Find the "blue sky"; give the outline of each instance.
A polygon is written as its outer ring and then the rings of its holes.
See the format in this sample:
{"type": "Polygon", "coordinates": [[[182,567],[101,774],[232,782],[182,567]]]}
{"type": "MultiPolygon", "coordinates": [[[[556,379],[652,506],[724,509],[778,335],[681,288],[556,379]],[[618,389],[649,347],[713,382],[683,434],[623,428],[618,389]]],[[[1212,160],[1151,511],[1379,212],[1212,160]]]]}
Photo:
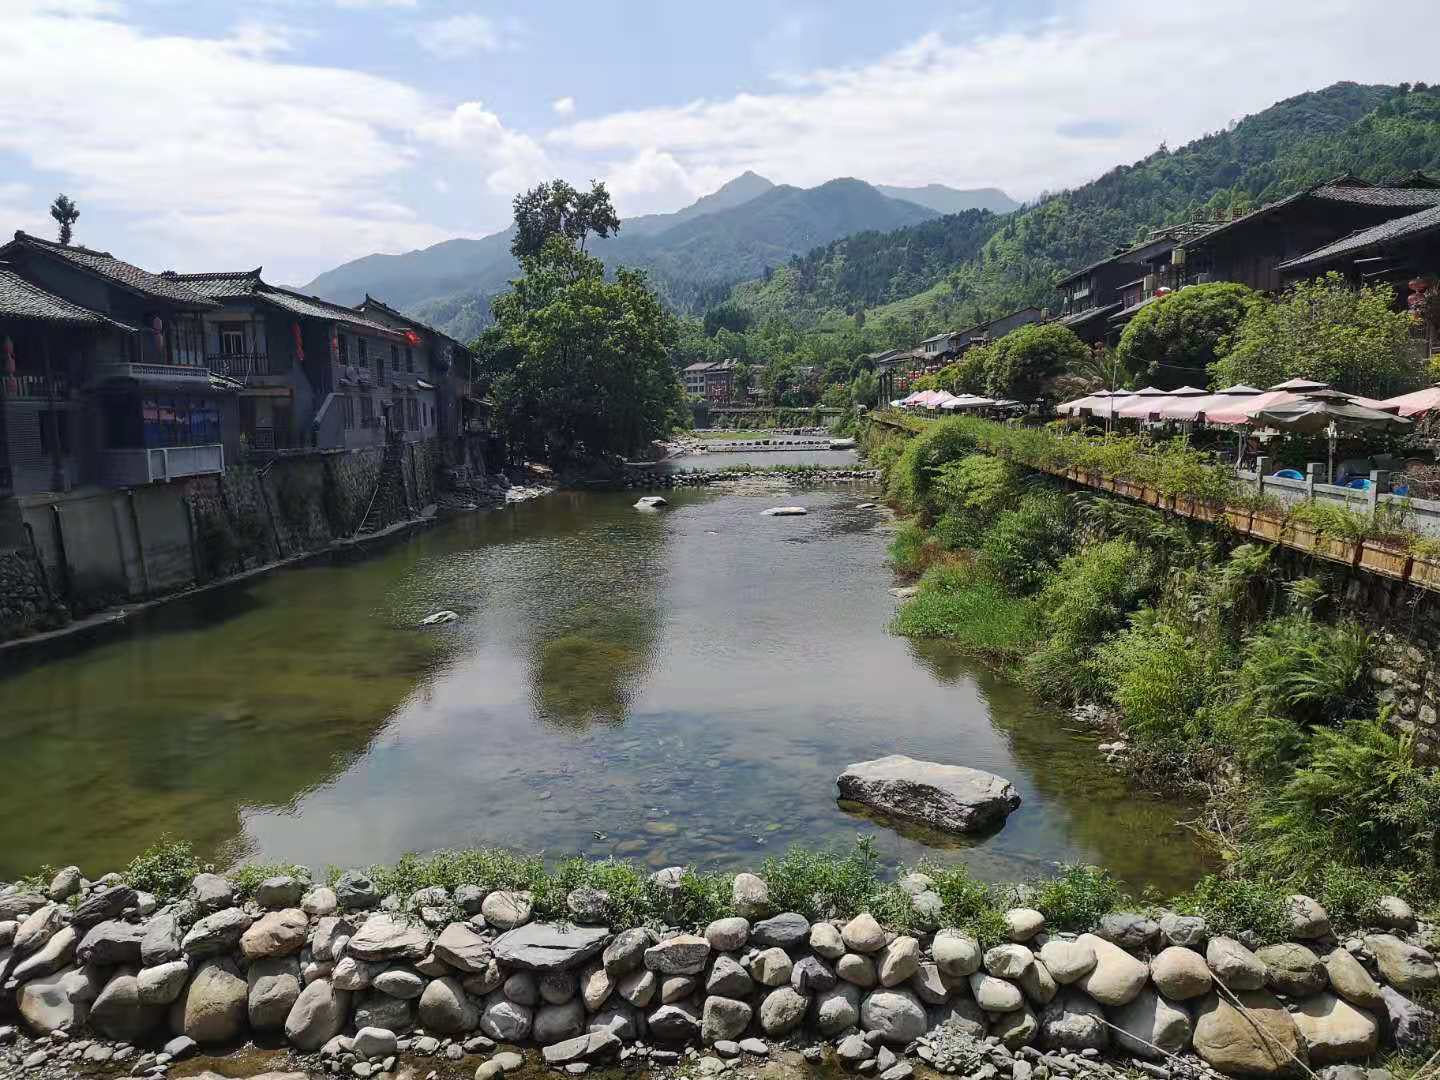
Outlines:
{"type": "Polygon", "coordinates": [[[8,51],[0,75],[0,228],[52,232],[44,210],[56,191],[67,191],[82,207],[76,238],[156,269],[227,269],[264,264],[271,280],[300,282],[341,261],[374,251],[399,251],[503,228],[514,191],[552,176],[607,179],[622,214],[675,210],[749,167],[776,181],[808,186],[844,174],[884,183],[1003,187],[1019,199],[1075,184],[1168,142],[1173,147],[1283,97],[1337,81],[1438,80],[1440,67],[1423,35],[1402,33],[1357,0],[1174,1],[1148,9],[1129,0],[1070,0],[1056,3],[804,2],[396,0],[0,0],[8,51]]]}

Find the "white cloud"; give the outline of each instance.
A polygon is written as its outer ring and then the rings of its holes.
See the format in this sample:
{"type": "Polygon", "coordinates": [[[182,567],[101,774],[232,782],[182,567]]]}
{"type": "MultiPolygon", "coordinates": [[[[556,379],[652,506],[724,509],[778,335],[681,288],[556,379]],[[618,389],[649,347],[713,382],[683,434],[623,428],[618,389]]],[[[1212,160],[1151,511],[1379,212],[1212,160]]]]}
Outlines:
{"type": "Polygon", "coordinates": [[[1341,79],[1392,82],[1433,72],[1433,53],[1423,35],[1400,35],[1355,0],[1278,0],[1260,7],[1246,0],[1136,7],[1127,0],[1088,0],[1055,18],[961,41],[934,33],[864,65],[791,74],[771,92],[742,92],[728,98],[626,111],[574,123],[549,135],[553,147],[606,160],[623,173],[684,176],[693,191],[700,176],[726,178],[750,167],[778,181],[811,184],[846,174],[891,183],[945,182],[957,186],[1000,184],[1019,197],[1082,182],[1117,164],[1143,157],[1165,139],[1172,147],[1282,98],[1341,79]],[[1059,133],[1097,118],[1120,122],[1068,137],[1059,133]]]}
{"type": "Polygon", "coordinates": [[[422,221],[395,196],[420,156],[411,132],[436,106],[404,83],[346,70],[281,62],[270,55],[283,43],[255,26],[220,39],[146,34],[130,21],[88,16],[63,18],[34,8],[7,20],[9,47],[0,71],[0,153],[10,153],[57,180],[86,210],[90,242],[120,248],[139,261],[187,270],[267,263],[298,277],[373,250],[405,249],[443,239],[447,232],[422,221]],[[129,236],[104,231],[117,217],[127,223],[129,236]]]}
{"type": "Polygon", "coordinates": [[[392,8],[413,8],[417,6],[417,0],[334,0],[335,6],[345,9],[392,8]]]}
{"type": "Polygon", "coordinates": [[[635,156],[613,166],[605,172],[604,179],[619,213],[623,216],[673,210],[712,190],[729,177],[717,177],[709,170],[686,170],[671,153],[648,147],[635,156]]]}
{"type": "Polygon", "coordinates": [[[509,195],[546,177],[551,167],[547,155],[538,142],[528,135],[506,128],[497,115],[478,101],[459,104],[448,115],[424,121],[416,127],[416,134],[423,141],[460,155],[484,173],[487,186],[493,193],[509,195]]]}
{"type": "Polygon", "coordinates": [[[479,52],[495,52],[503,46],[502,35],[493,20],[481,14],[465,13],[421,24],[415,28],[416,39],[423,48],[442,59],[453,59],[479,52]]]}
{"type": "Polygon", "coordinates": [[[562,116],[568,116],[574,113],[576,105],[575,98],[571,96],[565,96],[552,101],[552,107],[553,111],[562,116]]]}

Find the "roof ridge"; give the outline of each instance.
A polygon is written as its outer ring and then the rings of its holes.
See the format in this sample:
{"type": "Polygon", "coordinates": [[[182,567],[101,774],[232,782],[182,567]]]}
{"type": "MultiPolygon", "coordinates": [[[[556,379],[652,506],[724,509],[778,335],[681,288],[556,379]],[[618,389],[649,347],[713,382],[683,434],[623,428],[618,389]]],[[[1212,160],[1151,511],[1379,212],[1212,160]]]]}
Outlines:
{"type": "Polygon", "coordinates": [[[63,244],[27,233],[23,230],[17,229],[14,238],[18,241],[29,241],[47,247],[116,259],[111,252],[99,250],[76,244],[63,244]]]}
{"type": "Polygon", "coordinates": [[[182,273],[171,270],[164,271],[159,275],[179,281],[206,280],[236,280],[250,277],[259,278],[264,267],[258,267],[252,270],[244,271],[200,272],[182,273]]]}

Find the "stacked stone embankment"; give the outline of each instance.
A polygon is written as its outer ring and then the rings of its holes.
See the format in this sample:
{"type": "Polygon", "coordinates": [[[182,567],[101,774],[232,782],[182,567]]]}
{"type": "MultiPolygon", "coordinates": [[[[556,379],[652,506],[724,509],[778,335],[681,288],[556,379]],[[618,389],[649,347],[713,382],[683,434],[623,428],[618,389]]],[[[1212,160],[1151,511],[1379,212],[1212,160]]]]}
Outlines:
{"type": "MultiPolygon", "coordinates": [[[[528,892],[464,886],[382,897],[366,874],[348,871],[329,887],[286,876],[264,880],[243,903],[229,879],[208,872],[195,877],[186,899],[164,905],[111,877],[92,883],[70,866],[43,890],[0,889],[0,977],[8,1020],[0,1028],[0,1074],[113,1071],[158,1078],[180,1057],[245,1042],[285,1043],[306,1070],[377,1077],[424,1058],[446,1059],[485,1080],[519,1066],[525,1046],[547,1065],[576,1075],[601,1062],[660,1068],[692,1063],[711,1076],[787,1048],[884,1080],[905,1080],[918,1067],[994,1080],[1040,1080],[1140,1072],[1160,1080],[1216,1075],[1282,1076],[1341,1065],[1331,1080],[1365,1080],[1354,1068],[1388,1046],[1420,1038],[1433,1019],[1415,999],[1440,987],[1440,974],[1408,904],[1385,897],[1369,931],[1338,939],[1318,902],[1290,898],[1290,940],[1258,947],[1211,933],[1202,918],[1172,914],[1108,914],[1086,934],[1052,933],[1041,911],[1018,907],[1005,913],[1006,942],[986,948],[963,930],[939,926],[943,903],[923,873],[900,882],[928,933],[895,933],[867,912],[820,922],[774,908],[762,878],[740,873],[733,883],[733,915],[702,926],[609,926],[610,897],[588,886],[569,893],[565,921],[536,921],[528,892]]],[[[686,877],[675,867],[652,876],[652,893],[681,900],[686,877]]]]}

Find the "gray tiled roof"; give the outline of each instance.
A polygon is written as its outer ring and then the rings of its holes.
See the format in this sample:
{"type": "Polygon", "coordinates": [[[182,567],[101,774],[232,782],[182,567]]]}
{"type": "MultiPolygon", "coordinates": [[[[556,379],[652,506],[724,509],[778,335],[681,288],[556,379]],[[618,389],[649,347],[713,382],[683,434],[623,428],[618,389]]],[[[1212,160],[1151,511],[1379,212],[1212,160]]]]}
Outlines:
{"type": "Polygon", "coordinates": [[[1279,265],[1280,270],[1300,269],[1310,266],[1317,266],[1388,243],[1420,236],[1440,229],[1440,202],[1430,208],[1365,229],[1306,253],[1279,265]]]}
{"type": "Polygon", "coordinates": [[[250,271],[203,273],[197,274],[166,274],[171,278],[218,302],[247,298],[265,302],[298,316],[343,323],[388,337],[401,337],[402,331],[369,317],[357,310],[280,287],[267,284],[261,278],[261,268],[250,271]]]}
{"type": "Polygon", "coordinates": [[[1118,311],[1121,306],[1120,302],[1110,304],[1093,306],[1069,315],[1060,317],[1057,321],[1062,325],[1069,327],[1077,326],[1096,318],[1109,315],[1118,311]]]}
{"type": "Polygon", "coordinates": [[[260,278],[261,267],[251,271],[192,274],[178,274],[168,271],[163,275],[180,282],[191,289],[212,300],[221,301],[252,295],[263,283],[260,278]]]}
{"type": "Polygon", "coordinates": [[[117,321],[101,313],[95,312],[49,292],[21,277],[8,267],[0,263],[0,320],[11,319],[71,325],[112,326],[131,332],[138,332],[137,328],[117,321]]]}
{"type": "Polygon", "coordinates": [[[184,306],[206,308],[215,306],[213,302],[172,276],[151,273],[115,257],[109,253],[72,245],[62,245],[17,231],[13,243],[58,257],[80,268],[136,293],[184,306]]]}
{"type": "Polygon", "coordinates": [[[1314,189],[1312,193],[1316,198],[1361,205],[1422,208],[1440,205],[1440,188],[1425,188],[1360,187],[1348,185],[1324,184],[1314,189]]]}
{"type": "Polygon", "coordinates": [[[0,266],[0,319],[11,318],[58,323],[100,325],[106,321],[103,316],[43,290],[20,277],[7,267],[0,266]]]}

